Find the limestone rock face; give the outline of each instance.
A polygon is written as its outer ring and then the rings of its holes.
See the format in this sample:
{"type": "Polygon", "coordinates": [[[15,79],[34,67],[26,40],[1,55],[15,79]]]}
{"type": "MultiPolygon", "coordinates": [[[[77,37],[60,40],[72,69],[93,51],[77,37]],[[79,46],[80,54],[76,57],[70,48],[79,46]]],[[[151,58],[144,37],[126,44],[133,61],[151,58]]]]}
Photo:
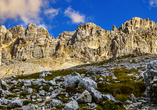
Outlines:
{"type": "MultiPolygon", "coordinates": [[[[109,58],[113,57],[117,57],[119,55],[135,54],[148,53],[153,53],[151,54],[157,53],[157,25],[154,21],[149,21],[149,19],[144,19],[137,17],[135,17],[130,20],[126,21],[122,26],[117,28],[113,24],[113,31],[107,31],[98,26],[93,23],[86,23],[78,26],[78,29],[75,31],[69,32],[71,31],[65,31],[62,33],[55,39],[50,35],[46,29],[42,27],[38,27],[35,23],[29,23],[27,29],[23,28],[23,26],[19,25],[11,28],[7,30],[5,26],[2,25],[0,28],[0,46],[2,50],[1,52],[1,57],[2,65],[11,64],[8,62],[13,62],[18,61],[16,62],[27,61],[37,61],[40,59],[51,58],[52,65],[48,64],[49,65],[44,66],[49,69],[59,69],[60,67],[64,68],[65,65],[74,65],[81,64],[86,62],[99,61],[109,58]]],[[[35,68],[44,68],[41,64],[40,66],[35,68]]],[[[2,69],[3,75],[5,72],[2,69]]],[[[42,64],[42,59],[41,62],[42,64]]],[[[23,70],[18,70],[21,71],[23,70]]]]}

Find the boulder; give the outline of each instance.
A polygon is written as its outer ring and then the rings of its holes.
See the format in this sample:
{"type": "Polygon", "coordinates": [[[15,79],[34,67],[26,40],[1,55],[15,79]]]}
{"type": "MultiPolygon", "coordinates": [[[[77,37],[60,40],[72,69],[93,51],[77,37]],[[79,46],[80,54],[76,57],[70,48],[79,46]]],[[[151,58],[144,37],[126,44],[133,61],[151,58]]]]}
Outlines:
{"type": "Polygon", "coordinates": [[[60,100],[54,99],[51,100],[51,105],[54,106],[58,106],[63,104],[60,100]]]}
{"type": "Polygon", "coordinates": [[[34,105],[34,104],[29,103],[28,105],[22,106],[21,110],[36,110],[35,106],[34,105]]]}
{"type": "Polygon", "coordinates": [[[8,108],[12,108],[21,107],[23,106],[23,102],[20,100],[16,100],[12,101],[12,102],[8,104],[8,108]]]}
{"type": "Polygon", "coordinates": [[[71,73],[73,74],[67,75],[64,79],[64,83],[63,83],[65,87],[73,87],[77,86],[81,78],[80,74],[76,72],[71,73]]]}
{"type": "Polygon", "coordinates": [[[103,99],[106,100],[114,102],[116,102],[115,98],[110,94],[105,94],[107,95],[103,95],[103,99]]]}
{"type": "Polygon", "coordinates": [[[52,93],[50,97],[51,99],[54,98],[61,93],[61,90],[59,89],[54,89],[56,90],[52,91],[52,93]]]}
{"type": "Polygon", "coordinates": [[[80,103],[90,103],[92,101],[92,97],[88,91],[86,90],[77,98],[77,102],[80,103]]]}
{"type": "Polygon", "coordinates": [[[94,87],[90,87],[89,91],[91,94],[93,98],[96,102],[97,103],[99,103],[103,101],[103,98],[101,93],[93,88],[94,87]]]}
{"type": "Polygon", "coordinates": [[[40,90],[39,93],[40,96],[45,96],[45,91],[44,90],[40,90]]]}
{"type": "Polygon", "coordinates": [[[87,77],[83,78],[82,78],[79,83],[78,86],[78,88],[82,88],[88,90],[89,90],[89,88],[93,87],[95,90],[97,87],[97,83],[93,80],[87,77]]]}
{"type": "Polygon", "coordinates": [[[79,107],[77,101],[73,100],[75,101],[71,101],[65,105],[64,110],[77,110],[79,107]]]}

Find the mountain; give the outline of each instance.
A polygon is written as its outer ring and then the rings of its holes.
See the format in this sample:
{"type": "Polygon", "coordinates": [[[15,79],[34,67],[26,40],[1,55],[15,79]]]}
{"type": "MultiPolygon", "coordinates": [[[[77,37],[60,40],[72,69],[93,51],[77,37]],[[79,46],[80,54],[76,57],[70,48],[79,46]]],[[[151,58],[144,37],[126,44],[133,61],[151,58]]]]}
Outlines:
{"type": "Polygon", "coordinates": [[[27,29],[23,28],[23,26],[19,25],[11,28],[7,30],[4,25],[0,27],[0,34],[1,56],[0,77],[5,77],[10,76],[16,74],[28,74],[38,72],[45,70],[50,70],[67,68],[75,65],[82,64],[95,61],[101,61],[109,58],[113,58],[119,56],[127,55],[132,54],[140,54],[147,53],[156,54],[157,48],[156,50],[157,44],[156,40],[157,32],[157,25],[154,21],[149,21],[149,19],[144,19],[137,17],[135,17],[130,20],[125,22],[122,26],[118,28],[113,24],[113,31],[107,31],[98,26],[93,23],[86,23],[78,26],[77,30],[72,32],[66,31],[62,33],[55,39],[50,35],[46,29],[42,27],[38,27],[35,23],[29,23],[27,29]]]}

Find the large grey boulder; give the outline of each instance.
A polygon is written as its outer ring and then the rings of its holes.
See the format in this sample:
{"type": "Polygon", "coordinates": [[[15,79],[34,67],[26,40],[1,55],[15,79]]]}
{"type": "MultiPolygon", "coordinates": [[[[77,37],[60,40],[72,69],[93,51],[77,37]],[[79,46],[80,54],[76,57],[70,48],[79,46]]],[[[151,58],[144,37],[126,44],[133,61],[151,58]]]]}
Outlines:
{"type": "Polygon", "coordinates": [[[89,91],[96,102],[97,103],[99,103],[103,101],[103,98],[101,93],[93,88],[92,86],[89,90],[89,91]]]}
{"type": "Polygon", "coordinates": [[[97,83],[93,80],[87,77],[83,78],[82,78],[79,83],[78,86],[78,88],[82,88],[88,90],[92,87],[95,89],[97,88],[97,83]]]}
{"type": "Polygon", "coordinates": [[[86,90],[77,98],[77,102],[80,103],[90,103],[92,101],[92,97],[88,91],[86,90]]]}
{"type": "Polygon", "coordinates": [[[8,108],[12,108],[21,107],[23,106],[23,102],[20,100],[17,99],[15,100],[10,103],[9,102],[8,108]]]}
{"type": "Polygon", "coordinates": [[[64,110],[77,110],[79,107],[77,101],[73,100],[75,101],[71,101],[65,105],[64,110]]]}
{"type": "Polygon", "coordinates": [[[73,74],[68,75],[65,77],[64,78],[64,86],[67,87],[73,87],[77,86],[77,85],[79,82],[81,78],[80,74],[76,72],[71,73],[73,74]]]}

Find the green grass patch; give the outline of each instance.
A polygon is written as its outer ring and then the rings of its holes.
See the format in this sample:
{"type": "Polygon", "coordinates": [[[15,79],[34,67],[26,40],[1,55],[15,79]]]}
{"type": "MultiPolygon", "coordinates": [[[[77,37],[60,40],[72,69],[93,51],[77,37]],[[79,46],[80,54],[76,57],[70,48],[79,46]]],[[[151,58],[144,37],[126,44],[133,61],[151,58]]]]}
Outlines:
{"type": "Polygon", "coordinates": [[[120,106],[110,101],[104,101],[104,103],[102,104],[98,104],[97,110],[124,110],[126,109],[122,106],[120,106]]]}
{"type": "Polygon", "coordinates": [[[42,86],[40,85],[32,85],[29,87],[35,89],[37,93],[38,93],[40,89],[38,89],[42,86]]]}
{"type": "MultiPolygon", "coordinates": [[[[46,80],[51,80],[56,77],[59,76],[65,76],[70,74],[75,71],[81,74],[87,72],[87,70],[83,69],[78,70],[76,69],[68,69],[64,70],[63,68],[63,70],[49,71],[53,74],[51,75],[50,75],[44,78],[46,80]]],[[[26,80],[31,79],[38,79],[40,74],[41,73],[36,73],[29,75],[25,76],[23,75],[16,77],[16,80],[21,79],[28,79],[26,80]]]]}
{"type": "Polygon", "coordinates": [[[35,104],[33,101],[29,100],[25,100],[24,102],[23,100],[23,105],[28,105],[30,103],[35,104]]]}
{"type": "Polygon", "coordinates": [[[3,106],[0,106],[0,110],[7,110],[7,107],[3,106]]]}
{"type": "Polygon", "coordinates": [[[9,99],[17,97],[17,95],[11,94],[4,97],[7,99],[9,99]]]}
{"type": "Polygon", "coordinates": [[[26,95],[30,94],[27,92],[29,91],[24,91],[20,93],[20,96],[26,97],[26,95]]]}
{"type": "Polygon", "coordinates": [[[112,69],[115,71],[113,72],[117,78],[116,80],[112,79],[112,77],[108,77],[105,79],[111,79],[108,81],[112,84],[106,84],[105,82],[101,83],[98,83],[98,91],[102,92],[104,94],[111,94],[117,99],[115,100],[119,100],[123,102],[124,102],[128,99],[130,94],[132,93],[135,94],[136,97],[141,97],[143,94],[145,90],[145,86],[143,81],[137,82],[130,76],[128,76],[126,75],[134,72],[138,74],[138,69],[131,69],[133,70],[125,69],[112,69]],[[115,80],[120,81],[120,83],[116,83],[113,81],[117,81],[115,80]]]}

